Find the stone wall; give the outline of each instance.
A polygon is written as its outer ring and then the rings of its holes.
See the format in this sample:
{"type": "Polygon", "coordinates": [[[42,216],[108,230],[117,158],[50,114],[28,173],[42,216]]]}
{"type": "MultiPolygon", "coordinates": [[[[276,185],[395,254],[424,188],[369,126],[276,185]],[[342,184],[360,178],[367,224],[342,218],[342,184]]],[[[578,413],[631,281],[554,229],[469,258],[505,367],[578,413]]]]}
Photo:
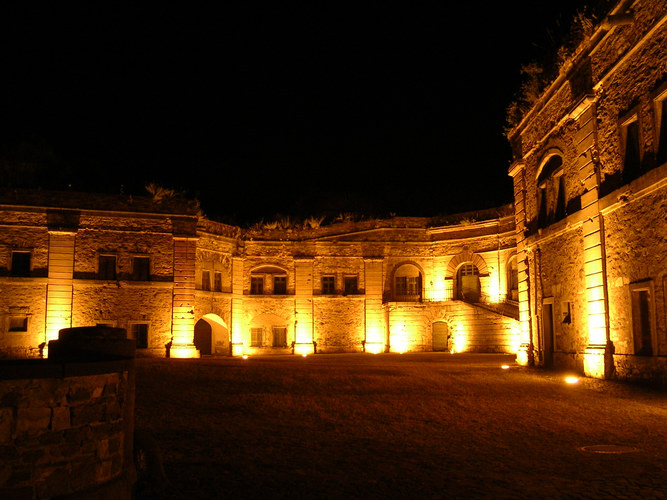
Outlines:
{"type": "Polygon", "coordinates": [[[481,297],[488,302],[504,301],[507,295],[507,261],[513,253],[513,221],[506,208],[452,217],[439,227],[434,219],[401,217],[385,220],[345,221],[322,227],[271,228],[243,230],[184,213],[169,214],[161,210],[141,212],[149,203],[136,200],[136,210],[128,210],[131,200],[99,210],[90,208],[91,200],[79,207],[49,208],[43,208],[0,205],[12,230],[0,235],[0,255],[20,247],[15,237],[23,231],[35,256],[31,263],[46,276],[14,278],[0,275],[0,315],[26,314],[35,319],[24,332],[0,332],[0,352],[11,357],[39,356],[41,347],[62,328],[102,324],[127,329],[129,336],[147,334],[147,347],[140,345],[139,355],[197,356],[196,347],[211,354],[244,354],[292,353],[295,343],[302,352],[358,352],[364,350],[428,350],[432,348],[430,317],[441,302],[453,301],[458,267],[468,262],[480,266],[481,297]],[[406,264],[419,271],[421,290],[409,297],[395,296],[395,272],[406,264]],[[150,257],[150,279],[135,280],[133,274],[134,257],[150,257]],[[98,269],[101,255],[116,256],[115,277],[102,279],[98,269]],[[251,274],[263,272],[266,282],[262,295],[251,293],[251,274]],[[273,278],[276,272],[287,278],[287,293],[273,293],[273,278]],[[273,328],[284,328],[287,347],[273,346],[273,328]],[[324,293],[322,286],[324,276],[334,277],[334,293],[324,293]],[[262,346],[252,345],[252,328],[262,329],[262,346]],[[390,314],[397,308],[406,311],[403,321],[390,314]],[[348,279],[356,280],[356,289],[345,289],[348,279]]]}
{"type": "Polygon", "coordinates": [[[43,360],[5,362],[0,367],[0,498],[23,499],[65,497],[86,492],[90,498],[130,498],[133,480],[132,438],[134,411],[134,366],[132,360],[95,363],[57,363],[43,360]]]}
{"type": "Polygon", "coordinates": [[[592,377],[661,378],[667,364],[667,326],[665,322],[665,209],[667,166],[656,161],[659,145],[660,112],[667,87],[666,45],[667,31],[667,0],[618,1],[610,10],[610,16],[622,16],[622,23],[602,23],[589,33],[569,59],[563,62],[560,72],[509,135],[516,159],[509,173],[514,176],[518,259],[521,269],[522,348],[527,353],[521,357],[523,363],[550,364],[551,356],[549,342],[545,342],[544,312],[554,309],[553,362],[558,366],[577,369],[592,377]],[[626,137],[632,137],[631,126],[637,129],[638,162],[625,161],[633,147],[626,145],[626,137]],[[642,308],[633,309],[632,290],[644,290],[642,308]],[[554,155],[563,160],[559,168],[549,171],[545,166],[554,155]],[[559,193],[564,200],[565,212],[555,216],[559,193]],[[638,349],[638,335],[651,347],[638,349]],[[544,199],[549,219],[540,217],[544,199]]]}

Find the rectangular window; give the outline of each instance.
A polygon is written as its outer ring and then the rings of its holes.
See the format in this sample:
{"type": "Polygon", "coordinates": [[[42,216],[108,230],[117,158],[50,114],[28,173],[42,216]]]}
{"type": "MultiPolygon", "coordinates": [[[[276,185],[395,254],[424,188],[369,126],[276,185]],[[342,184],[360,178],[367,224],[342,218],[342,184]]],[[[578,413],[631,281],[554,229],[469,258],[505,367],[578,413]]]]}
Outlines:
{"type": "Polygon", "coordinates": [[[135,340],[137,349],[143,349],[148,348],[148,331],[149,325],[146,323],[134,323],[131,328],[132,336],[135,340]]]}
{"type": "Polygon", "coordinates": [[[28,332],[28,316],[9,316],[8,332],[28,332]]]}
{"type": "Polygon", "coordinates": [[[220,272],[214,272],[214,291],[219,292],[223,291],[222,290],[222,273],[220,272]]]}
{"type": "Polygon", "coordinates": [[[116,280],[116,256],[112,255],[100,255],[99,258],[98,275],[98,279],[103,280],[116,280]]]}
{"type": "Polygon", "coordinates": [[[31,253],[27,251],[12,251],[12,257],[10,275],[18,277],[29,277],[30,275],[31,253]]]}
{"type": "Polygon", "coordinates": [[[559,221],[566,217],[566,201],[565,184],[564,177],[561,170],[561,175],[556,176],[556,185],[557,187],[556,198],[555,221],[559,221]]]}
{"type": "Polygon", "coordinates": [[[331,295],[336,293],[335,286],[335,276],[322,276],[322,294],[326,294],[331,295]]]}
{"type": "Polygon", "coordinates": [[[538,197],[539,209],[537,223],[539,228],[546,228],[548,224],[548,211],[547,190],[546,183],[540,186],[539,185],[538,197]]]}
{"type": "Polygon", "coordinates": [[[656,155],[657,165],[659,166],[667,162],[667,91],[664,91],[655,102],[655,112],[657,139],[657,148],[656,155]]]}
{"type": "Polygon", "coordinates": [[[208,270],[203,270],[202,273],[202,282],[201,289],[206,291],[210,291],[211,289],[210,271],[208,270]]]}
{"type": "Polygon", "coordinates": [[[259,295],[263,294],[264,284],[264,282],[263,277],[257,276],[251,276],[251,284],[250,293],[254,295],[259,295]]]}
{"type": "Polygon", "coordinates": [[[358,293],[358,280],[357,276],[346,276],[344,279],[344,291],[345,295],[353,295],[358,293]]]}
{"type": "Polygon", "coordinates": [[[653,352],[652,297],[652,292],[650,283],[631,284],[631,304],[634,351],[636,355],[652,356],[653,352]]]}
{"type": "Polygon", "coordinates": [[[263,329],[261,328],[251,328],[251,347],[261,347],[263,344],[263,329]]]}
{"type": "Polygon", "coordinates": [[[283,327],[273,327],[273,347],[287,347],[287,339],[286,332],[287,334],[287,329],[283,327]]]}
{"type": "Polygon", "coordinates": [[[274,288],[272,293],[283,295],[287,293],[287,276],[274,276],[273,281],[274,288]]]}
{"type": "Polygon", "coordinates": [[[150,258],[143,256],[135,256],[133,258],[132,279],[136,281],[150,281],[150,258]]]}
{"type": "Polygon", "coordinates": [[[564,301],[562,302],[561,303],[561,311],[562,321],[560,321],[564,324],[571,324],[572,322],[572,305],[570,302],[564,301]]]}
{"type": "Polygon", "coordinates": [[[632,180],[640,174],[641,164],[640,134],[639,129],[639,123],[636,114],[631,117],[622,124],[622,134],[624,159],[623,168],[625,181],[632,180]]]}

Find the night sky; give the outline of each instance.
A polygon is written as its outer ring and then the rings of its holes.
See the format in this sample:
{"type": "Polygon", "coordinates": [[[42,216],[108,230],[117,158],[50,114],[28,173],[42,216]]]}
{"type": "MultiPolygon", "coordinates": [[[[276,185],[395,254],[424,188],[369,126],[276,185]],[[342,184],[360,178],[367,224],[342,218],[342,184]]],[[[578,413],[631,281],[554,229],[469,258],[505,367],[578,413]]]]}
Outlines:
{"type": "Polygon", "coordinates": [[[436,215],[497,206],[511,201],[510,152],[504,135],[505,111],[521,84],[520,67],[555,49],[553,40],[583,3],[579,1],[540,2],[521,0],[509,2],[439,2],[432,5],[326,2],[284,3],[220,2],[213,8],[197,8],[194,3],[154,6],[91,2],[90,6],[65,7],[54,1],[50,7],[3,7],[0,15],[2,44],[2,154],[5,160],[41,165],[37,175],[3,175],[3,182],[13,188],[22,182],[34,187],[140,194],[149,181],[199,199],[207,216],[243,224],[278,214],[303,216],[349,212],[368,215],[436,215]]]}

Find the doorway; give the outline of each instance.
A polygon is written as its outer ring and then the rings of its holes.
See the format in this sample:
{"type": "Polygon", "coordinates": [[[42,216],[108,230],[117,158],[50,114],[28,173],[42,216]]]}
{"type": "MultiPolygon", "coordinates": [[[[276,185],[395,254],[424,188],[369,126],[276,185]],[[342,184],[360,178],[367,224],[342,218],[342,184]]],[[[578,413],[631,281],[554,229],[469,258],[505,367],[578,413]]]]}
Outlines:
{"type": "Polygon", "coordinates": [[[554,360],[554,329],[553,299],[544,299],[542,310],[542,322],[544,366],[547,367],[552,367],[554,360]]]}
{"type": "Polygon", "coordinates": [[[448,324],[443,321],[436,321],[432,325],[433,351],[450,351],[449,340],[449,328],[448,324]]]}

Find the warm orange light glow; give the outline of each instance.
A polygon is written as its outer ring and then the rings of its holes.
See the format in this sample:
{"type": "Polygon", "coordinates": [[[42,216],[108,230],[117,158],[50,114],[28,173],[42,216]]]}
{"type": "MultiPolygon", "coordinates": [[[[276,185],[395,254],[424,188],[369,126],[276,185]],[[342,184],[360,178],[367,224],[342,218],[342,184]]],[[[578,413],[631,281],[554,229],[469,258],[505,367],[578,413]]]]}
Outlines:
{"type": "Polygon", "coordinates": [[[296,343],[294,347],[294,352],[295,354],[305,356],[314,352],[314,347],[311,341],[307,343],[296,343]]]}
{"type": "Polygon", "coordinates": [[[521,332],[520,323],[517,322],[516,324],[512,325],[511,330],[510,328],[511,339],[509,343],[510,352],[515,354],[519,352],[519,350],[521,343],[521,332]]]}
{"type": "Polygon", "coordinates": [[[563,380],[568,384],[576,384],[579,382],[579,378],[575,376],[568,376],[563,380]]]}
{"type": "Polygon", "coordinates": [[[384,351],[384,344],[380,342],[366,342],[364,347],[365,351],[369,353],[376,354],[380,353],[384,351]]]}
{"type": "Polygon", "coordinates": [[[490,303],[500,303],[500,284],[497,280],[494,282],[489,282],[487,289],[487,298],[486,300],[490,303]]]}
{"type": "Polygon", "coordinates": [[[463,352],[467,349],[468,343],[467,335],[463,326],[459,324],[456,327],[453,336],[452,353],[458,353],[463,352]]]}
{"type": "Polygon", "coordinates": [[[199,358],[200,354],[198,350],[193,346],[186,346],[172,347],[170,350],[170,358],[199,358]]]}
{"type": "Polygon", "coordinates": [[[604,378],[605,371],[604,356],[604,346],[593,346],[586,349],[584,353],[584,373],[588,376],[595,378],[604,378]]]}
{"type": "Polygon", "coordinates": [[[504,370],[507,370],[511,367],[508,365],[503,365],[500,367],[504,370]]]}

